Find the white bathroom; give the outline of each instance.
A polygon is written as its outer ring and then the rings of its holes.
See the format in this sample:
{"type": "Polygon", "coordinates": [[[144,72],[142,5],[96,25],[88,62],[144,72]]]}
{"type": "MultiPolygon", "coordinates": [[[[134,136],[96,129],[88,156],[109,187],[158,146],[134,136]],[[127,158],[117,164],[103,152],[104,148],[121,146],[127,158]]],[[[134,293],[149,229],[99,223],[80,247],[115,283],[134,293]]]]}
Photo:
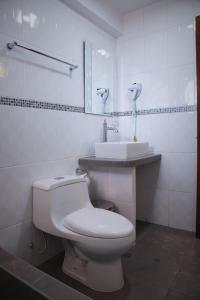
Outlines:
{"type": "Polygon", "coordinates": [[[33,299],[81,299],[152,300],[200,300],[200,143],[198,139],[200,130],[200,0],[14,0],[0,0],[0,288],[0,298],[4,300],[33,299]]]}

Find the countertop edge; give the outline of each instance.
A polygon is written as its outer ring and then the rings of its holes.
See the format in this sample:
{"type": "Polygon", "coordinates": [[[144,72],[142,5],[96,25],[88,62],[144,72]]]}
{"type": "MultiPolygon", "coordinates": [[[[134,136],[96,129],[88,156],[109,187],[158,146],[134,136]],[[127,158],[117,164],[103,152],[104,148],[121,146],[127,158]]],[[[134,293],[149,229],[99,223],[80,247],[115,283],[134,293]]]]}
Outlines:
{"type": "Polygon", "coordinates": [[[85,157],[79,159],[79,164],[80,166],[97,167],[95,166],[104,167],[136,167],[162,160],[161,159],[161,154],[147,154],[149,155],[139,156],[133,159],[124,160],[116,159],[96,158],[95,156],[85,157]]]}

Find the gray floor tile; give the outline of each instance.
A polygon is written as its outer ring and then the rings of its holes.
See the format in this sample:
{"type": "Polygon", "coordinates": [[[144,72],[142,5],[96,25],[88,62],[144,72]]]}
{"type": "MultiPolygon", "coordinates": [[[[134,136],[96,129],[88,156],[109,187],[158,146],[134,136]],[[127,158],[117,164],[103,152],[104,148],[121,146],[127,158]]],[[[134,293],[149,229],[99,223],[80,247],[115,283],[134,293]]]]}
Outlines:
{"type": "MultiPolygon", "coordinates": [[[[136,286],[133,288],[131,290],[129,294],[126,299],[129,300],[162,300],[166,297],[168,289],[159,285],[147,283],[148,284],[144,284],[136,286]]],[[[118,299],[117,297],[116,299],[118,299]]]]}
{"type": "Polygon", "coordinates": [[[171,288],[173,291],[173,289],[181,293],[193,296],[198,296],[200,300],[200,274],[195,274],[183,272],[179,272],[176,276],[171,288]]]}
{"type": "Polygon", "coordinates": [[[182,259],[180,266],[180,271],[183,272],[191,273],[196,274],[200,274],[200,257],[191,256],[187,256],[185,255],[182,259]]]}
{"type": "Polygon", "coordinates": [[[175,291],[170,291],[167,295],[165,299],[163,300],[199,300],[200,298],[200,296],[198,295],[193,295],[193,296],[185,294],[175,291]]]}

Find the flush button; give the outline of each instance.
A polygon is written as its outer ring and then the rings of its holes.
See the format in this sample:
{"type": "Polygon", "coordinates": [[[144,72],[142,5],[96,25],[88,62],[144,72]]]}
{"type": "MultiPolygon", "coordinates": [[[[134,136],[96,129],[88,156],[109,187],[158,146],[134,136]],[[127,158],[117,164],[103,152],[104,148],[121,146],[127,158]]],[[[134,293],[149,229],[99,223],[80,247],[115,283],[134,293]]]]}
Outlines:
{"type": "Polygon", "coordinates": [[[53,178],[56,180],[60,180],[65,178],[61,176],[62,177],[57,177],[53,178]]]}

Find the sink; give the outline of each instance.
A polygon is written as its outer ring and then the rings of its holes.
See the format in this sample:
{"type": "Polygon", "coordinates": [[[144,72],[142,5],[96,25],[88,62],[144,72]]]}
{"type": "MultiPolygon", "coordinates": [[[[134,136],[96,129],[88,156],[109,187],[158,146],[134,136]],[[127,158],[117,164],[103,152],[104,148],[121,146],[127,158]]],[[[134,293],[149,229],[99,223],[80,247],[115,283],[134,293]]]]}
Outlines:
{"type": "Polygon", "coordinates": [[[130,159],[135,157],[139,155],[145,154],[149,152],[149,146],[147,142],[129,142],[124,141],[120,142],[112,142],[96,143],[95,146],[95,153],[96,157],[103,158],[124,159],[130,159]]]}

